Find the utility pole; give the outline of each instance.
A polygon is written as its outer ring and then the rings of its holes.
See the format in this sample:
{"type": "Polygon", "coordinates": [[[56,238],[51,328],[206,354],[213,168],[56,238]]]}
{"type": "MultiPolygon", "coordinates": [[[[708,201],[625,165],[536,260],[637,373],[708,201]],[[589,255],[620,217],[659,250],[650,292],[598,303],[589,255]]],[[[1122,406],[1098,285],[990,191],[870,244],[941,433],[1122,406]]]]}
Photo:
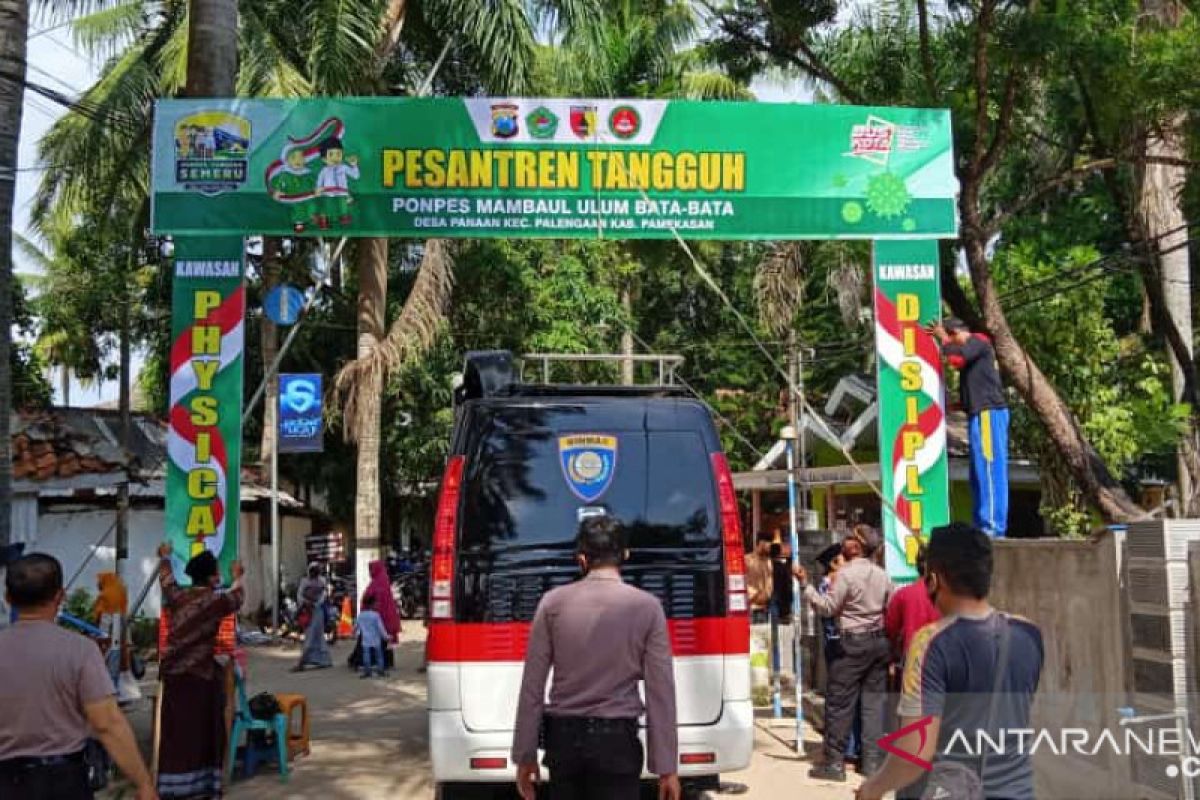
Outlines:
{"type": "MultiPolygon", "coordinates": [[[[132,289],[128,283],[123,287],[119,302],[119,395],[118,402],[119,438],[124,464],[124,474],[117,492],[115,530],[116,541],[114,567],[118,580],[128,585],[127,564],[129,556],[129,520],[131,472],[133,468],[131,407],[132,289]]],[[[125,660],[127,633],[127,607],[119,616],[112,646],[117,651],[118,673],[125,673],[129,666],[125,660]]],[[[131,233],[131,241],[127,258],[128,271],[131,276],[140,262],[142,248],[132,245],[141,229],[135,228],[131,233]]],[[[125,682],[118,680],[118,695],[123,696],[120,686],[125,682]]]]}
{"type": "MultiPolygon", "coordinates": [[[[116,548],[114,569],[120,579],[125,580],[125,566],[128,559],[129,531],[128,519],[130,474],[132,466],[131,425],[131,292],[127,285],[121,295],[119,314],[120,325],[119,342],[119,396],[118,401],[119,439],[125,466],[123,479],[118,488],[116,515],[116,548]]],[[[130,247],[128,261],[131,275],[138,262],[138,249],[130,247]]]]}
{"type": "Polygon", "coordinates": [[[621,336],[621,347],[622,355],[627,356],[621,363],[621,385],[635,385],[635,367],[634,360],[628,357],[634,354],[634,339],[631,327],[634,323],[632,318],[633,306],[632,289],[627,285],[621,292],[620,299],[623,310],[627,317],[626,326],[621,336]]]}
{"type": "MultiPolygon", "coordinates": [[[[792,588],[793,592],[792,619],[793,642],[792,646],[794,681],[796,753],[803,753],[803,653],[802,594],[799,582],[795,577],[795,567],[799,565],[799,537],[798,510],[805,508],[804,493],[798,485],[798,477],[806,467],[806,449],[804,443],[804,432],[800,425],[801,404],[804,398],[801,355],[794,327],[788,330],[788,415],[792,437],[787,443],[787,453],[791,563],[793,569],[792,588]]],[[[802,521],[805,515],[799,514],[802,521]]]]}

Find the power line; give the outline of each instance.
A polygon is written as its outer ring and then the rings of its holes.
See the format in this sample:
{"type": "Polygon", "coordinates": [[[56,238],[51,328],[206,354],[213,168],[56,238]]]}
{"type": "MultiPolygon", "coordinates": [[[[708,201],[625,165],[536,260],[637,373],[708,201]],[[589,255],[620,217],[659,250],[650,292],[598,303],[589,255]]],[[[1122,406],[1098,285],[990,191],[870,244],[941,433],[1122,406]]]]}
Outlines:
{"type": "Polygon", "coordinates": [[[61,86],[77,95],[82,95],[83,91],[59,78],[59,77],[31,62],[27,61],[26,65],[28,69],[38,73],[52,80],[61,86]]]}
{"type": "MultiPolygon", "coordinates": [[[[704,404],[706,408],[726,426],[736,439],[746,446],[760,458],[766,454],[752,443],[747,437],[743,435],[733,423],[716,409],[685,379],[676,372],[674,376],[689,392],[704,404]]],[[[625,328],[636,342],[648,353],[653,352],[653,348],[629,326],[625,324],[625,328]]]]}
{"type": "MultiPolygon", "coordinates": [[[[837,441],[843,456],[867,486],[879,497],[881,504],[899,517],[894,505],[856,460],[849,449],[810,404],[805,394],[763,343],[751,324],[702,264],[692,249],[678,231],[677,225],[669,224],[668,229],[679,246],[688,258],[701,280],[711,288],[735,318],[778,374],[784,379],[789,391],[799,401],[801,409],[822,428],[832,441],[837,441]]],[[[643,200],[649,202],[650,198],[644,188],[636,181],[632,179],[624,165],[619,164],[629,184],[636,187],[643,200]]],[[[601,216],[597,210],[597,232],[602,236],[601,216]]]]}
{"type": "MultiPolygon", "coordinates": [[[[1089,262],[1059,271],[1047,278],[1024,285],[1000,296],[1001,303],[1019,299],[1037,289],[1099,269],[1104,269],[1109,262],[1116,262],[1143,259],[1147,257],[1162,255],[1172,252],[1180,246],[1175,246],[1170,249],[1144,255],[1123,251],[1105,254],[1089,262]]],[[[1196,227],[1200,227],[1200,223],[1186,223],[1139,243],[1142,246],[1148,246],[1196,227]]],[[[1127,243],[1126,247],[1134,247],[1127,243]]],[[[1183,247],[1188,244],[1185,240],[1183,247]]]]}
{"type": "MultiPolygon", "coordinates": [[[[1033,298],[1007,308],[1006,312],[1010,313],[1037,304],[1057,295],[1062,294],[1112,276],[1112,270],[1116,269],[1125,274],[1138,274],[1128,270],[1106,267],[1101,264],[1101,272],[1082,279],[1066,286],[1056,287],[1033,298]]],[[[1157,257],[1166,255],[1189,246],[1191,239],[1171,247],[1149,255],[1157,257]]],[[[1188,282],[1178,281],[1170,281],[1184,285],[1188,285],[1188,282]]],[[[1103,259],[1098,259],[1095,263],[1099,263],[1103,259]]],[[[1002,297],[1002,301],[1006,298],[1002,297]]]]}

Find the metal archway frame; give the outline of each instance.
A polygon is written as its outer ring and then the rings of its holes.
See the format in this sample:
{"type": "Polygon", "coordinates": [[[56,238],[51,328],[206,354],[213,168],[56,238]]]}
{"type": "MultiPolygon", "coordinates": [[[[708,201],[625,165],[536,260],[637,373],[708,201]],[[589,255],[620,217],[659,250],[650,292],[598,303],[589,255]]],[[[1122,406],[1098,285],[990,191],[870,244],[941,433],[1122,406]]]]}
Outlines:
{"type": "Polygon", "coordinates": [[[944,110],[817,105],[602,99],[448,98],[332,98],[300,100],[164,100],[157,103],[152,164],[152,228],[175,239],[167,527],[180,559],[207,547],[227,566],[236,554],[244,328],[243,241],[245,236],[638,238],[733,239],[873,239],[879,395],[882,476],[889,571],[900,580],[910,576],[913,538],[948,518],[941,366],[936,347],[922,327],[941,313],[936,239],[957,236],[950,114],[944,110]]]}

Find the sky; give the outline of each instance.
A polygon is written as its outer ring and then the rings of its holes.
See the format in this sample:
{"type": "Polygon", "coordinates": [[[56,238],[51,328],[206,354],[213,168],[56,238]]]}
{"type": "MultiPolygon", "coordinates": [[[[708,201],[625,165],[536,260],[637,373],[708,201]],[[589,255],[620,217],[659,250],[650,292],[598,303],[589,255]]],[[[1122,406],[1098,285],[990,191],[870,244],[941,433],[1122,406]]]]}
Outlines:
{"type": "MultiPolygon", "coordinates": [[[[98,78],[101,62],[93,63],[73,46],[70,30],[60,23],[36,16],[31,20],[28,47],[28,81],[72,97],[79,95],[98,78]]],[[[25,95],[19,153],[14,226],[17,231],[37,241],[29,226],[29,210],[44,168],[37,160],[37,143],[64,111],[57,103],[27,90],[25,95]]],[[[808,102],[812,93],[798,81],[774,78],[754,82],[752,89],[760,100],[771,102],[808,102]]],[[[114,381],[93,384],[85,387],[72,379],[71,405],[86,406],[115,402],[118,387],[114,381]]],[[[36,268],[18,252],[13,252],[17,271],[31,271],[36,268]]],[[[61,402],[56,374],[52,379],[56,403],[61,402]]],[[[134,370],[140,369],[143,358],[135,355],[134,370]]]]}
{"type": "MultiPolygon", "coordinates": [[[[49,88],[71,97],[81,94],[97,77],[100,65],[91,63],[74,48],[69,30],[35,14],[30,23],[27,81],[49,88]]],[[[65,109],[51,100],[27,90],[25,94],[19,150],[14,226],[17,231],[37,241],[29,226],[30,206],[43,171],[37,159],[37,143],[65,109]]],[[[118,389],[116,381],[98,383],[85,387],[72,379],[71,405],[84,406],[115,401],[118,389]]],[[[14,251],[17,272],[30,271],[33,266],[14,251]]],[[[54,402],[60,403],[58,377],[54,374],[51,381],[55,393],[54,402]]]]}

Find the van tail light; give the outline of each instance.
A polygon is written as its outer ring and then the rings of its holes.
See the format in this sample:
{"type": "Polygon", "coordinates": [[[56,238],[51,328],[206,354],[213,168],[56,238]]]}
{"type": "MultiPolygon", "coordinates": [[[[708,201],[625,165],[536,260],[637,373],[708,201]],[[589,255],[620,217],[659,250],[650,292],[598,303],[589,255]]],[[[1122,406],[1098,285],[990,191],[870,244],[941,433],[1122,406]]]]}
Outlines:
{"type": "Polygon", "coordinates": [[[695,765],[712,764],[716,762],[716,757],[715,753],[709,752],[702,752],[700,753],[687,753],[681,754],[680,759],[681,765],[695,765]]]}
{"type": "Polygon", "coordinates": [[[713,472],[717,487],[723,537],[727,595],[727,613],[732,616],[748,616],[748,601],[746,589],[746,571],[739,512],[731,471],[724,453],[714,453],[711,458],[713,472]]]}
{"type": "Polygon", "coordinates": [[[453,456],[448,462],[443,478],[435,520],[433,539],[433,551],[430,576],[430,616],[432,620],[448,620],[453,618],[454,548],[455,544],[458,512],[462,490],[465,456],[453,456]]]}

